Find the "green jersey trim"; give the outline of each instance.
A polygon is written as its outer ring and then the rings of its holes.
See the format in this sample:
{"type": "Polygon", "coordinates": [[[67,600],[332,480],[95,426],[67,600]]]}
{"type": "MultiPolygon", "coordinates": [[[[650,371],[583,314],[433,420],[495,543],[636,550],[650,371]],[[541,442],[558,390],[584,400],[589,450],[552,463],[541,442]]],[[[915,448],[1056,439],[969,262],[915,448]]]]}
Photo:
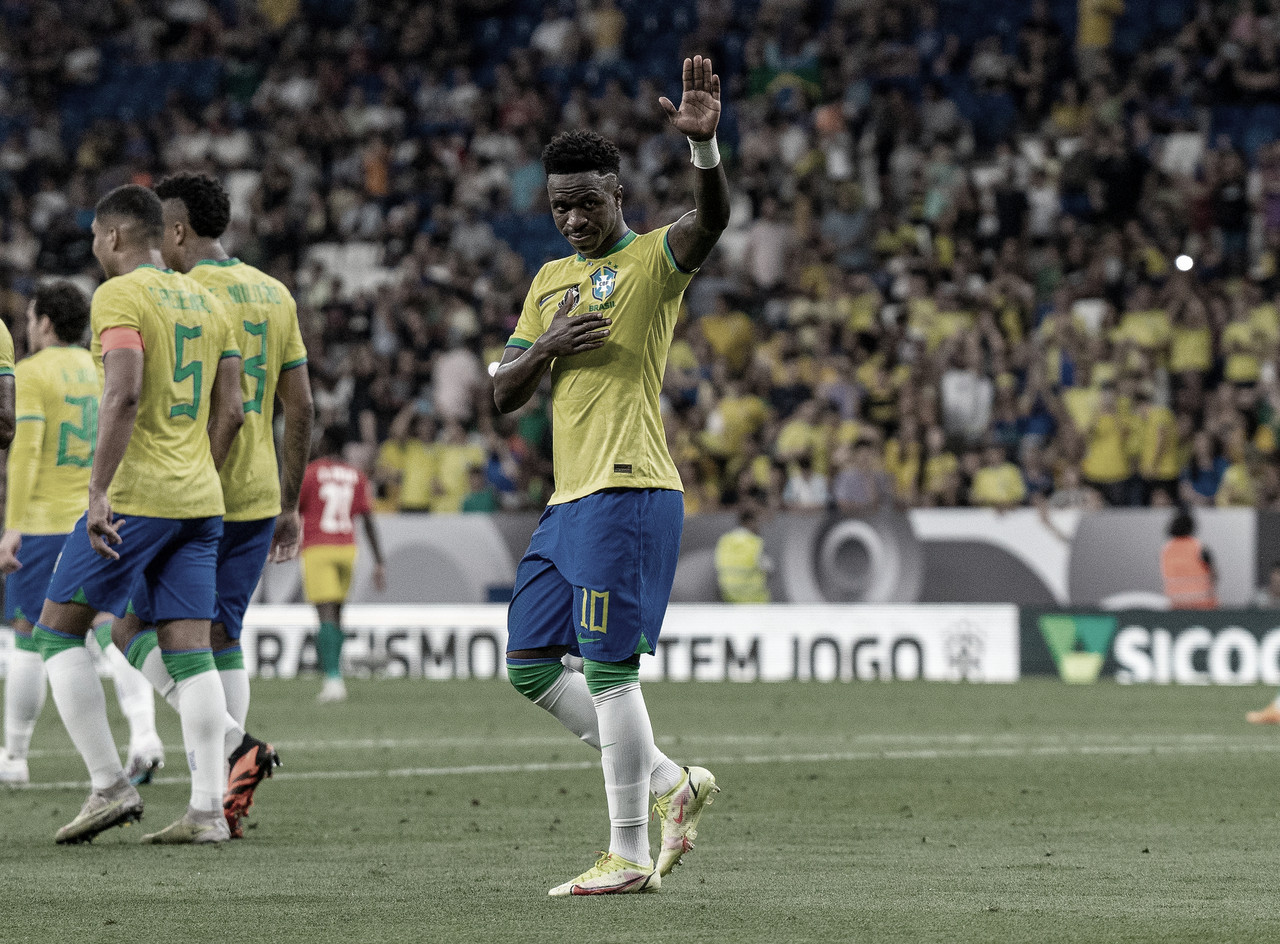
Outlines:
{"type": "Polygon", "coordinates": [[[306,356],[284,364],[280,368],[281,372],[303,366],[309,362],[306,356]]]}
{"type": "Polygon", "coordinates": [[[175,270],[168,268],[163,268],[150,263],[142,263],[137,266],[137,268],[151,268],[167,274],[174,274],[175,270]]]}
{"type": "Polygon", "coordinates": [[[16,417],[16,422],[33,421],[37,421],[44,422],[46,418],[42,415],[34,414],[29,414],[16,417]]]}
{"type": "Polygon", "coordinates": [[[225,260],[203,259],[196,263],[195,266],[208,265],[221,267],[225,267],[240,264],[240,260],[233,257],[225,260]]]}
{"type": "Polygon", "coordinates": [[[11,376],[15,374],[14,368],[10,367],[0,367],[0,376],[4,376],[7,375],[11,376]]]}
{"type": "Polygon", "coordinates": [[[232,357],[240,358],[242,356],[240,351],[235,349],[223,351],[220,356],[220,359],[224,359],[232,357]]]}
{"type": "Polygon", "coordinates": [[[628,230],[603,256],[597,257],[593,257],[590,261],[580,254],[576,255],[579,262],[593,261],[604,258],[617,252],[625,248],[633,241],[637,238],[637,234],[633,231],[628,230]]]}
{"type": "Polygon", "coordinates": [[[533,342],[518,338],[512,337],[506,342],[506,346],[511,347],[516,347],[525,350],[529,349],[532,346],[533,342]]]}

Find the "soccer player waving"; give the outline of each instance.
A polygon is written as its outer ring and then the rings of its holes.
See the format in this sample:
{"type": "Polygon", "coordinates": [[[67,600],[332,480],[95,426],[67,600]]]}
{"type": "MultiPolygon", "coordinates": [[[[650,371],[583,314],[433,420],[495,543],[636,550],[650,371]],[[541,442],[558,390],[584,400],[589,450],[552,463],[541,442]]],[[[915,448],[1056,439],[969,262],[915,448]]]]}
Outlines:
{"type": "Polygon", "coordinates": [[[718,788],[709,770],[678,766],[657,748],[638,679],[640,656],[654,651],[672,586],[683,524],[682,484],[666,445],[658,399],[683,292],[729,222],[729,193],[715,138],[721,109],[720,82],[708,58],[685,59],[681,104],[659,99],[673,127],[689,139],[694,167],[694,209],[672,224],[640,236],[624,222],[619,150],[591,131],[569,131],[554,138],[542,152],[553,219],[577,254],[545,264],[535,277],[494,380],[496,405],[506,413],[527,402],[549,369],[551,376],[555,491],[519,567],[509,615],[508,674],[515,688],[601,752],[611,827],[609,849],[590,870],[550,890],[551,896],[626,893],[656,888],[692,846],[699,817],[718,788]],[[659,860],[651,860],[648,832],[648,794],[652,792],[663,825],[659,860]],[[564,656],[582,656],[583,673],[564,665],[564,656]]]}

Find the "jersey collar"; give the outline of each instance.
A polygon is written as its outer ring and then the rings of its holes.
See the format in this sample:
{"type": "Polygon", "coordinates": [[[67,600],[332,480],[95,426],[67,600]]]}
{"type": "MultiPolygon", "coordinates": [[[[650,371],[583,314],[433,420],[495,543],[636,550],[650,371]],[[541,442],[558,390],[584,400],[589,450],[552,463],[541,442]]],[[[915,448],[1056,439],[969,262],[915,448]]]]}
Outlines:
{"type": "Polygon", "coordinates": [[[135,268],[151,268],[164,273],[172,274],[174,270],[167,268],[162,268],[151,263],[141,263],[135,268]]]}
{"type": "Polygon", "coordinates": [[[234,256],[225,260],[205,259],[198,261],[195,266],[208,265],[222,267],[226,267],[239,264],[240,260],[234,256]]]}
{"type": "Polygon", "coordinates": [[[627,246],[636,238],[637,234],[633,231],[628,230],[613,246],[612,248],[601,257],[597,257],[589,260],[579,253],[577,256],[577,261],[584,262],[594,262],[613,254],[621,250],[627,246]]]}

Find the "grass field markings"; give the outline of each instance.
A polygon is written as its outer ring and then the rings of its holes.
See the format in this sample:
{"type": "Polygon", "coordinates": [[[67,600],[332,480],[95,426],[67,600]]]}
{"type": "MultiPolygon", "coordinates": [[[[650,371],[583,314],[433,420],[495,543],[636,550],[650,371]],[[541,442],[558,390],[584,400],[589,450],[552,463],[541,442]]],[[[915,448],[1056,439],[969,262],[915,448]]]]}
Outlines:
{"type": "MultiPolygon", "coordinates": [[[[1011,759],[1035,757],[1172,755],[1193,753],[1256,754],[1280,754],[1280,741],[1246,741],[1191,735],[1129,743],[1074,743],[975,746],[943,748],[912,748],[850,751],[798,752],[762,755],[724,755],[694,758],[703,764],[735,764],[760,765],[786,763],[836,763],[885,760],[898,761],[987,759],[1011,759]]],[[[276,780],[323,781],[388,778],[408,778],[531,773],[596,769],[599,765],[597,760],[459,765],[454,766],[276,772],[276,780]]],[[[33,792],[85,789],[90,785],[85,781],[57,781],[25,785],[14,789],[33,792]]],[[[188,784],[186,776],[166,776],[153,779],[153,783],[164,785],[188,784]]]]}
{"type": "MultiPolygon", "coordinates": [[[[946,744],[1068,745],[1082,743],[1130,744],[1141,738],[1141,743],[1213,744],[1238,743],[1244,746],[1258,743],[1256,736],[1209,733],[1199,734],[1136,735],[1099,732],[1031,735],[1011,733],[983,734],[897,734],[883,733],[740,735],[720,737],[705,735],[657,736],[659,746],[694,744],[760,744],[801,742],[819,744],[946,744]]],[[[482,735],[408,738],[369,738],[298,740],[271,740],[275,747],[283,751],[371,750],[416,748],[531,747],[562,747],[566,742],[563,736],[528,738],[493,737],[482,735]]],[[[73,748],[33,749],[28,756],[33,759],[78,756],[73,748]]],[[[166,749],[181,753],[181,744],[166,744],[166,749]]]]}

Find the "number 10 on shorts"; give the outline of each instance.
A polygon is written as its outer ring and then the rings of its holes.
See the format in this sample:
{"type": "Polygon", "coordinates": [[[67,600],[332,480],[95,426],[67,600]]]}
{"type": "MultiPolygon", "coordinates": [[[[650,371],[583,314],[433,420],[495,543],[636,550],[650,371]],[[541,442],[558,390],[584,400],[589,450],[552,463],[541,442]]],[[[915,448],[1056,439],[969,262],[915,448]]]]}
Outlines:
{"type": "Polygon", "coordinates": [[[581,591],[581,609],[580,624],[581,628],[589,632],[607,633],[607,625],[609,598],[609,591],[596,591],[583,587],[581,591]]]}

